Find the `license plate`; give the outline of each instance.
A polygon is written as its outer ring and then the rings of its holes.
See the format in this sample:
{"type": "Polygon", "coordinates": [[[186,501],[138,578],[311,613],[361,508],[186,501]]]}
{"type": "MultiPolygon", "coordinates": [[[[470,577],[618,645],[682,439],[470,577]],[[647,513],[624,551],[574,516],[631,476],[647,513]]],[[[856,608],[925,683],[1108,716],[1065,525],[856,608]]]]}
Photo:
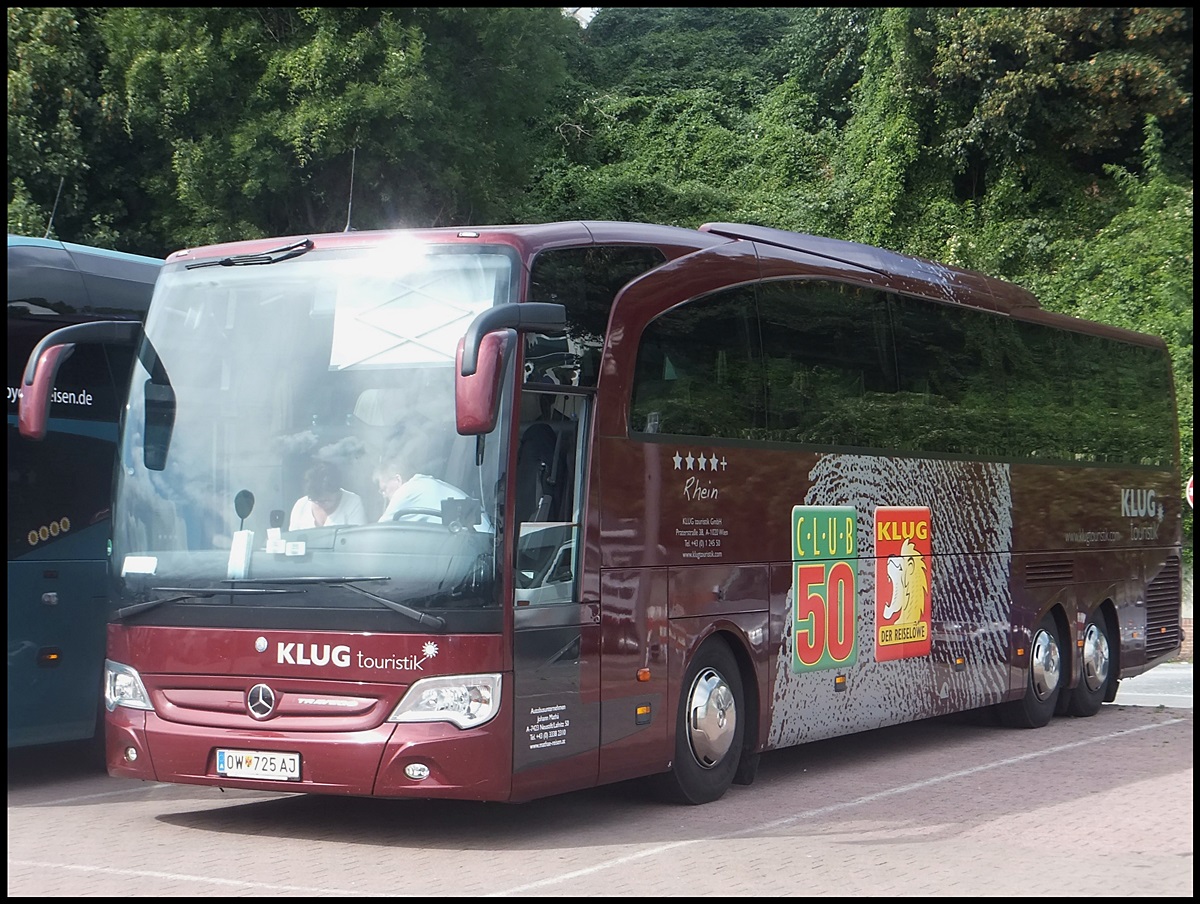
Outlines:
{"type": "Polygon", "coordinates": [[[219,776],[284,781],[300,781],[300,754],[288,752],[219,749],[216,752],[216,770],[219,776]]]}

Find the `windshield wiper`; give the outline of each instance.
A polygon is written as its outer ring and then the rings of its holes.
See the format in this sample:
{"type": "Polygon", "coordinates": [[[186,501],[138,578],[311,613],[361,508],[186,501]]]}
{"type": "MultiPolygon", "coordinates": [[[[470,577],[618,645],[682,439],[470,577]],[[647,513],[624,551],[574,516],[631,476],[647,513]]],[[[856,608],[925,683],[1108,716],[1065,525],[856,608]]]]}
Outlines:
{"type": "Polygon", "coordinates": [[[308,585],[339,586],[368,598],[423,625],[427,625],[437,630],[444,630],[446,620],[370,592],[355,584],[365,582],[385,582],[391,580],[388,576],[350,576],[334,577],[312,576],[254,579],[237,579],[230,582],[236,586],[217,588],[156,587],[153,591],[173,593],[178,595],[140,602],[115,611],[112,616],[117,621],[151,609],[163,604],[191,598],[208,598],[224,595],[238,595],[242,596],[283,594],[297,592],[293,590],[243,586],[247,584],[268,584],[301,586],[308,585]]]}
{"type": "Polygon", "coordinates": [[[256,595],[283,594],[291,591],[260,588],[196,588],[174,587],[156,587],[151,589],[158,592],[173,592],[178,595],[143,601],[114,611],[111,618],[118,620],[152,609],[163,604],[191,598],[209,598],[220,595],[256,595]]]}
{"type": "Polygon", "coordinates": [[[314,242],[307,238],[301,241],[266,252],[236,255],[217,260],[197,262],[186,265],[185,269],[192,269],[213,266],[222,266],[226,267],[248,265],[257,265],[278,263],[304,254],[314,247],[314,242]]]}
{"type": "Polygon", "coordinates": [[[435,616],[375,594],[355,585],[358,583],[391,581],[389,576],[350,576],[336,577],[314,576],[289,577],[254,579],[244,579],[236,583],[264,583],[290,585],[318,584],[328,586],[339,586],[368,598],[398,613],[405,615],[420,624],[427,625],[441,631],[445,626],[445,620],[439,616],[435,616]]]}

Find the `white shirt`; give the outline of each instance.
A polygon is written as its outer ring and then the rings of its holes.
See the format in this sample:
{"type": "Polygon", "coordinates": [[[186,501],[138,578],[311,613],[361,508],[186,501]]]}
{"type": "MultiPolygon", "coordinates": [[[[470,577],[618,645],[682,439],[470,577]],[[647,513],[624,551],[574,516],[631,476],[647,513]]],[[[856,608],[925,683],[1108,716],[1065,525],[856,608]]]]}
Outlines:
{"type": "MultiPolygon", "coordinates": [[[[357,493],[342,489],[339,504],[333,511],[328,513],[324,526],[365,524],[367,519],[362,499],[357,493]]],[[[312,503],[308,496],[302,496],[294,505],[290,517],[289,530],[295,530],[313,528],[317,526],[312,508],[312,503]]]]}
{"type": "MultiPolygon", "coordinates": [[[[428,475],[416,474],[404,482],[388,502],[382,515],[379,520],[383,522],[392,522],[397,512],[403,511],[422,510],[441,513],[442,499],[465,499],[469,497],[464,492],[451,484],[428,475]]],[[[402,516],[402,520],[407,520],[440,523],[440,515],[411,514],[402,516]]],[[[486,514],[481,514],[481,522],[476,528],[487,533],[492,531],[491,523],[486,514]]]]}

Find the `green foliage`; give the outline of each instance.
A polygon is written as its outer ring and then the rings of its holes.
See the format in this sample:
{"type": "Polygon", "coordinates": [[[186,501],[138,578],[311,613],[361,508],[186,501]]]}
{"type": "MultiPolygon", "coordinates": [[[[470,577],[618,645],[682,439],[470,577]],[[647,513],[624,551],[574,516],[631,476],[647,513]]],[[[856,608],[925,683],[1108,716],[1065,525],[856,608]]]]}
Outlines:
{"type": "Polygon", "coordinates": [[[140,9],[112,9],[103,21],[112,63],[107,98],[132,134],[154,137],[164,154],[162,175],[151,183],[158,199],[158,230],[185,245],[245,236],[405,225],[472,222],[506,213],[526,176],[529,161],[549,134],[534,127],[556,85],[566,77],[562,51],[575,26],[553,9],[140,9]]]}
{"type": "Polygon", "coordinates": [[[73,10],[62,8],[9,8],[8,149],[10,172],[16,170],[23,182],[38,189],[56,188],[60,177],[88,167],[85,133],[97,120],[96,88],[90,63],[86,30],[73,10]]]}
{"type": "Polygon", "coordinates": [[[741,107],[764,93],[786,73],[787,59],[778,41],[798,13],[788,8],[601,8],[587,29],[583,39],[590,51],[588,69],[590,83],[597,91],[635,96],[655,96],[701,88],[717,92],[730,107],[741,107]]]}
{"type": "Polygon", "coordinates": [[[116,227],[138,196],[118,164],[135,158],[129,142],[103,106],[99,76],[105,60],[97,29],[97,10],[66,8],[8,8],[8,216],[10,232],[39,236],[47,233],[101,246],[120,246],[125,250],[150,250],[138,226],[116,227]]]}
{"type": "Polygon", "coordinates": [[[945,10],[940,18],[941,38],[932,74],[936,79],[940,118],[945,124],[942,151],[964,169],[978,163],[981,154],[990,160],[1009,164],[1030,153],[1062,154],[1077,164],[1124,162],[1137,157],[1141,116],[1152,115],[1165,119],[1190,117],[1190,90],[1182,78],[1191,69],[1191,13],[1180,9],[1029,8],[1025,9],[970,8],[945,10]]]}
{"type": "Polygon", "coordinates": [[[716,220],[749,222],[863,241],[1007,278],[1034,291],[1047,308],[1163,336],[1172,352],[1186,474],[1192,456],[1192,10],[1188,8],[602,8],[585,30],[557,8],[116,8],[9,8],[9,230],[42,235],[60,190],[53,232],[60,237],[160,255],[191,244],[250,236],[393,226],[588,218],[644,220],[688,226],[716,220]]]}
{"type": "Polygon", "coordinates": [[[829,119],[843,127],[855,110],[852,101],[855,88],[863,74],[865,53],[873,25],[883,13],[883,9],[843,8],[803,8],[796,10],[792,24],[779,38],[779,53],[788,63],[788,76],[809,91],[815,100],[818,116],[829,119]]]}
{"type": "Polygon", "coordinates": [[[838,235],[869,244],[891,247],[900,247],[897,217],[913,169],[921,160],[928,101],[919,89],[931,52],[929,31],[924,27],[925,13],[920,10],[890,8],[884,11],[872,30],[864,59],[864,75],[856,87],[855,111],[844,132],[839,178],[845,181],[848,209],[839,212],[844,221],[838,235]]]}

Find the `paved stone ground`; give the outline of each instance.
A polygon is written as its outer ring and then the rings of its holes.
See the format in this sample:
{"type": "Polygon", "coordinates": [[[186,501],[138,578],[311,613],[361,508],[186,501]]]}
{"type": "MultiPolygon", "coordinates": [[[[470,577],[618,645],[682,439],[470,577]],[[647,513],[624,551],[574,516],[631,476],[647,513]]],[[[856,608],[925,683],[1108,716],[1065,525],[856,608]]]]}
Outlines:
{"type": "Polygon", "coordinates": [[[69,771],[47,760],[9,775],[8,892],[10,896],[192,896],[217,897],[373,896],[840,897],[850,896],[1159,897],[1193,895],[1193,710],[1113,704],[1091,719],[1057,719],[1037,731],[1009,730],[965,720],[932,720],[766,754],[757,781],[703,807],[668,806],[649,798],[643,785],[629,783],[517,805],[373,800],[243,792],[137,782],[69,771]]]}

